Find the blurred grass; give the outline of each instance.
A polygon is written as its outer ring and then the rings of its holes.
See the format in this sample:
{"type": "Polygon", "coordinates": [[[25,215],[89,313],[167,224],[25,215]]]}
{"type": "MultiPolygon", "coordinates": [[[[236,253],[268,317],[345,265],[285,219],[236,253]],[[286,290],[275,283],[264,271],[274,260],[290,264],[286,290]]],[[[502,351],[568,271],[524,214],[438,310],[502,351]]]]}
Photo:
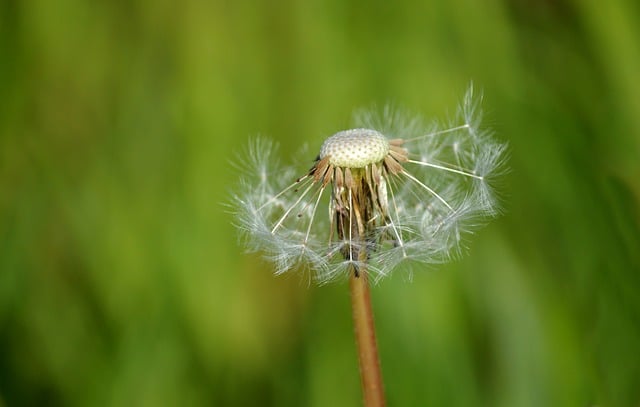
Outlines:
{"type": "Polygon", "coordinates": [[[640,46],[639,7],[634,1],[532,1],[337,2],[86,2],[75,0],[18,2],[7,0],[0,8],[0,405],[359,405],[360,393],[346,285],[307,287],[303,278],[272,278],[268,265],[242,253],[223,205],[239,176],[229,163],[251,135],[265,133],[284,144],[283,159],[306,142],[315,150],[325,136],[346,127],[353,108],[392,101],[441,120],[451,113],[471,79],[484,90],[487,120],[500,138],[510,143],[512,171],[505,186],[506,215],[471,239],[469,256],[451,265],[415,275],[409,284],[401,271],[373,289],[384,375],[390,405],[513,406],[640,406],[640,251],[639,201],[640,197],[640,46]]]}

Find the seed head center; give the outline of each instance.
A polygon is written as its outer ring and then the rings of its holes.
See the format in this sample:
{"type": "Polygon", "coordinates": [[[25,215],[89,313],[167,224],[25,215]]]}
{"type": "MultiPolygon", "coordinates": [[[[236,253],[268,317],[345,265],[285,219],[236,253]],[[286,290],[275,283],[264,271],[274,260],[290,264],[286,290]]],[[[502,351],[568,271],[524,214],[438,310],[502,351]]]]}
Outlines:
{"type": "Polygon", "coordinates": [[[337,133],[325,140],[320,151],[320,159],[330,156],[329,163],[337,167],[354,168],[363,168],[368,165],[382,161],[389,151],[389,144],[385,136],[375,130],[367,129],[351,129],[343,131],[337,133]]]}

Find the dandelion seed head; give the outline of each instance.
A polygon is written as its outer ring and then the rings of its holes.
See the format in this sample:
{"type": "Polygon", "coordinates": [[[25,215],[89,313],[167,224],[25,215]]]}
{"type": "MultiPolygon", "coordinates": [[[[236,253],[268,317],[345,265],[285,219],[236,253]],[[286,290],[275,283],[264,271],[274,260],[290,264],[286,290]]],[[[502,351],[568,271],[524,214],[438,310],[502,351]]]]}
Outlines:
{"type": "Polygon", "coordinates": [[[319,159],[330,157],[329,161],[331,165],[348,168],[363,168],[368,165],[382,161],[389,151],[389,143],[386,137],[377,131],[363,128],[357,128],[339,132],[325,140],[320,150],[319,159]]]}
{"type": "Polygon", "coordinates": [[[347,270],[365,270],[375,283],[388,275],[399,265],[439,264],[457,256],[464,250],[466,237],[500,211],[493,184],[504,169],[505,145],[495,141],[491,133],[482,127],[479,100],[470,88],[458,111],[457,122],[447,127],[426,124],[421,117],[386,108],[380,114],[359,112],[355,118],[356,128],[338,132],[325,140],[311,169],[281,165],[275,156],[277,146],[265,139],[255,140],[247,152],[248,164],[241,166],[245,174],[234,197],[235,223],[248,251],[260,251],[274,265],[276,275],[295,269],[309,270],[317,282],[324,283],[348,275],[347,270]]]}

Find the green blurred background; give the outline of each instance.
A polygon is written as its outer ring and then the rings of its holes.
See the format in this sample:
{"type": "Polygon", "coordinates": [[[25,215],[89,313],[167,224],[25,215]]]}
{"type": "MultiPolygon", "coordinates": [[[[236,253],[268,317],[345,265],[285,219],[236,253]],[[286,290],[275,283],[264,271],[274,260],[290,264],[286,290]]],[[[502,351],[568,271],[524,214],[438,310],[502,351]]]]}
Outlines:
{"type": "Polygon", "coordinates": [[[266,134],[283,144],[283,159],[306,143],[316,150],[325,137],[348,126],[353,109],[391,101],[440,120],[452,115],[470,80],[483,90],[487,122],[510,147],[511,157],[503,191],[506,214],[470,239],[468,255],[453,264],[415,273],[410,283],[402,270],[372,289],[388,403],[397,406],[640,406],[640,49],[639,4],[634,1],[471,1],[218,1],[157,1],[3,0],[0,7],[0,405],[66,405],[357,406],[361,399],[347,285],[310,286],[299,276],[273,278],[269,265],[242,252],[224,205],[240,175],[230,163],[252,135],[266,134]]]}

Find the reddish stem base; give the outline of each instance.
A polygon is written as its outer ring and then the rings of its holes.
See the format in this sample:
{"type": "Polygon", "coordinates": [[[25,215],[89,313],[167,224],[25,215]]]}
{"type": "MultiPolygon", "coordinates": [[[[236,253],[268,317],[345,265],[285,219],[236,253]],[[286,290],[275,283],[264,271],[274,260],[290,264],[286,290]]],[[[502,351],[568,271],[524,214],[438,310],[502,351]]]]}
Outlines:
{"type": "Polygon", "coordinates": [[[359,363],[364,403],[365,407],[377,407],[385,405],[385,401],[382,377],[377,348],[375,331],[370,296],[369,284],[366,271],[360,270],[356,278],[356,272],[352,271],[350,279],[350,286],[354,326],[359,359],[359,363]]]}

